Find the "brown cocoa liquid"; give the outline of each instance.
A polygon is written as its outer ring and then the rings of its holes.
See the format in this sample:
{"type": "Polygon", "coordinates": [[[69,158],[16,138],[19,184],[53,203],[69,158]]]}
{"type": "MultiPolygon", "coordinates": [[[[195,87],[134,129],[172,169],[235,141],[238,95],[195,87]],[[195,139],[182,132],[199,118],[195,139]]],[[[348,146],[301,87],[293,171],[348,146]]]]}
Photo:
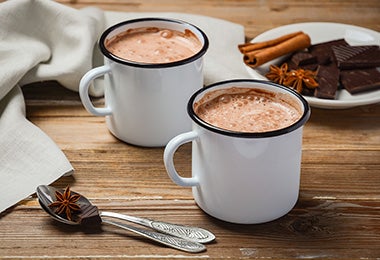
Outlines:
{"type": "Polygon", "coordinates": [[[300,109],[291,98],[284,94],[280,93],[274,93],[256,89],[240,87],[233,87],[226,90],[218,90],[207,93],[197,102],[194,105],[194,111],[200,118],[210,124],[220,128],[238,132],[266,132],[281,129],[291,125],[300,119],[302,115],[300,109]]]}
{"type": "Polygon", "coordinates": [[[130,29],[110,39],[105,41],[106,48],[113,54],[123,59],[138,62],[154,64],[166,63],[178,61],[188,58],[192,56],[201,50],[202,45],[198,38],[189,29],[182,32],[168,29],[152,27],[144,27],[142,28],[130,29]]]}

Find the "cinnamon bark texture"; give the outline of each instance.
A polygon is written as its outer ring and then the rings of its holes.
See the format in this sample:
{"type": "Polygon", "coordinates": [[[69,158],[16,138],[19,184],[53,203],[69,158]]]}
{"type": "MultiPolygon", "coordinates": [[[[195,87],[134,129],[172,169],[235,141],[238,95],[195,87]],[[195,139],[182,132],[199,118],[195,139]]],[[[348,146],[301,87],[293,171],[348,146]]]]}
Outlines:
{"type": "Polygon", "coordinates": [[[309,36],[302,31],[297,32],[285,35],[278,38],[262,42],[254,43],[250,43],[240,44],[238,47],[243,56],[244,63],[253,68],[255,68],[269,61],[279,57],[296,51],[305,49],[311,45],[311,40],[309,36]]]}

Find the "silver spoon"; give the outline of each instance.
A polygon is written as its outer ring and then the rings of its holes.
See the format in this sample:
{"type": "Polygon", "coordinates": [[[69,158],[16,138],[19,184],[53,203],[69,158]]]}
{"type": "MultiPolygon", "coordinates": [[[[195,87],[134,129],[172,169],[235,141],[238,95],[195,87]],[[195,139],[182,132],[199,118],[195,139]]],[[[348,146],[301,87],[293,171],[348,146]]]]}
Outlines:
{"type": "MultiPolygon", "coordinates": [[[[158,242],[188,252],[201,252],[207,248],[198,242],[196,241],[209,242],[216,238],[211,232],[200,228],[184,226],[145,219],[109,212],[98,212],[97,207],[91,204],[89,200],[81,195],[72,191],[70,193],[80,195],[80,198],[77,203],[81,207],[82,211],[85,209],[86,213],[84,220],[93,220],[110,224],[134,232],[158,242]],[[108,220],[102,217],[110,217],[130,221],[147,226],[166,233],[166,234],[150,231],[121,223],[108,220]]],[[[55,193],[58,190],[53,187],[45,185],[37,186],[37,191],[36,191],[41,207],[52,217],[56,220],[71,225],[77,225],[84,224],[82,218],[70,220],[56,213],[49,206],[52,202],[56,200],[55,193]]]]}
{"type": "MultiPolygon", "coordinates": [[[[128,221],[148,227],[160,232],[179,237],[192,241],[200,243],[207,243],[213,241],[216,236],[209,231],[202,228],[186,226],[159,221],[156,221],[144,218],[140,218],[112,212],[107,212],[103,211],[98,213],[102,217],[109,217],[123,220],[128,221]]],[[[45,198],[46,205],[50,204],[51,202],[55,200],[55,192],[58,190],[53,187],[44,185],[42,185],[37,188],[37,196],[39,194],[45,198]]],[[[80,195],[81,197],[77,204],[81,205],[93,205],[85,196],[80,195]]],[[[74,194],[79,194],[72,191],[70,191],[74,194]]],[[[63,219],[67,221],[64,217],[63,219]]]]}

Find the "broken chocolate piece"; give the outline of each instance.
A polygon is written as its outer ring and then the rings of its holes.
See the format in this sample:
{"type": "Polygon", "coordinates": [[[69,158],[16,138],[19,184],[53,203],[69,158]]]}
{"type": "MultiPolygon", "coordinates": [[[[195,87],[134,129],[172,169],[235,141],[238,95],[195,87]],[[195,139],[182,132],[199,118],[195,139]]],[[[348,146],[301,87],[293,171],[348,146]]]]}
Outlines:
{"type": "Polygon", "coordinates": [[[88,226],[95,226],[99,225],[102,221],[99,214],[98,209],[96,206],[88,204],[89,205],[85,205],[81,206],[81,212],[78,216],[80,220],[81,225],[88,226]]]}
{"type": "Polygon", "coordinates": [[[335,63],[331,63],[328,65],[323,65],[319,66],[317,77],[317,80],[319,84],[318,88],[315,89],[314,96],[319,98],[330,99],[335,99],[337,88],[338,90],[339,82],[339,70],[335,63]]]}
{"type": "Polygon", "coordinates": [[[380,89],[380,72],[375,68],[369,68],[371,69],[349,70],[342,70],[340,76],[340,81],[343,87],[351,94],[353,94],[371,90],[380,89]]]}
{"type": "Polygon", "coordinates": [[[315,89],[303,88],[301,94],[307,96],[314,96],[315,89]]]}
{"type": "Polygon", "coordinates": [[[326,65],[332,62],[333,62],[332,57],[333,57],[332,46],[349,46],[349,44],[343,39],[338,39],[340,40],[335,40],[318,44],[312,45],[309,49],[310,53],[317,58],[318,64],[322,65],[326,65]]]}
{"type": "Polygon", "coordinates": [[[289,71],[293,70],[297,70],[297,69],[301,68],[305,70],[310,70],[315,71],[318,67],[318,65],[316,57],[313,56],[313,60],[314,58],[315,62],[311,63],[300,62],[304,64],[300,65],[297,65],[292,59],[293,56],[290,56],[289,58],[284,61],[284,62],[288,64],[289,71]]]}
{"type": "Polygon", "coordinates": [[[342,69],[348,69],[367,68],[376,67],[380,66],[380,50],[379,46],[370,45],[366,46],[333,46],[332,48],[335,59],[339,68],[342,69]]]}
{"type": "Polygon", "coordinates": [[[297,67],[310,64],[317,63],[317,58],[311,54],[307,52],[296,52],[291,56],[290,61],[296,65],[297,67]]]}

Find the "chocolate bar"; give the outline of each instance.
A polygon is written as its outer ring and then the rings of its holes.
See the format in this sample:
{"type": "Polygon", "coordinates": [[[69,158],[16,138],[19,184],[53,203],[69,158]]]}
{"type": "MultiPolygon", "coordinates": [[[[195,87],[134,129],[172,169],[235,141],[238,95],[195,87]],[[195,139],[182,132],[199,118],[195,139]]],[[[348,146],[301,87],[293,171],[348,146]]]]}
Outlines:
{"type": "Polygon", "coordinates": [[[297,52],[291,56],[290,61],[290,62],[294,63],[295,66],[299,67],[303,65],[307,65],[317,63],[317,58],[311,54],[307,52],[297,52]]]}
{"type": "Polygon", "coordinates": [[[319,84],[318,88],[315,89],[314,96],[320,98],[331,99],[335,99],[336,92],[338,88],[339,84],[339,70],[335,63],[331,63],[328,65],[323,65],[319,66],[317,77],[317,80],[319,84]]]}
{"type": "Polygon", "coordinates": [[[80,220],[81,225],[88,226],[98,226],[102,221],[99,214],[98,209],[96,206],[88,204],[89,205],[85,205],[81,206],[81,212],[78,216],[80,220]]]}
{"type": "Polygon", "coordinates": [[[312,45],[309,49],[310,53],[317,58],[318,64],[322,65],[326,65],[334,61],[332,59],[333,55],[332,48],[334,46],[349,46],[349,44],[343,39],[337,39],[339,40],[335,40],[318,44],[312,45]]]}
{"type": "Polygon", "coordinates": [[[342,70],[340,74],[340,81],[342,85],[349,93],[353,94],[357,93],[371,90],[380,89],[380,72],[375,68],[368,68],[370,69],[350,70],[342,70]]]}
{"type": "Polygon", "coordinates": [[[289,71],[294,70],[301,68],[306,70],[310,70],[314,71],[316,70],[318,66],[317,62],[317,58],[308,52],[304,51],[298,51],[300,52],[296,52],[288,57],[285,61],[288,65],[288,69],[289,71]]]}
{"type": "Polygon", "coordinates": [[[367,68],[376,67],[380,66],[380,51],[379,46],[369,45],[367,46],[332,46],[333,54],[339,68],[342,69],[350,69],[367,68]]]}

